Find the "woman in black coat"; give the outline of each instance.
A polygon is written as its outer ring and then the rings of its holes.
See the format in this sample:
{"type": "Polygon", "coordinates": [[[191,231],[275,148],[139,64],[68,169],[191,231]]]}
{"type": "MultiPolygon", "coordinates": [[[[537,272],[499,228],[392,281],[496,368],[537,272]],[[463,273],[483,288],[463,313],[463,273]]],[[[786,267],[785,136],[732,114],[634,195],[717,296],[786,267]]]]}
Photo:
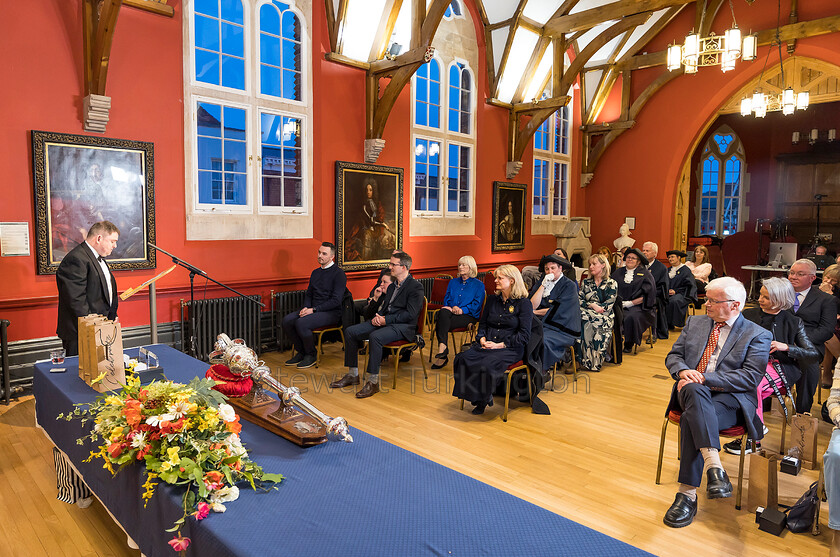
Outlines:
{"type": "Polygon", "coordinates": [[[610,277],[618,283],[618,296],[622,300],[623,314],[624,353],[630,353],[634,344],[642,344],[642,335],[655,321],[656,292],[655,279],[645,267],[649,262],[638,249],[632,248],[627,250],[624,256],[625,266],[615,270],[610,277]]]}
{"type": "Polygon", "coordinates": [[[482,414],[488,405],[492,405],[493,393],[499,383],[504,380],[506,370],[510,365],[525,359],[526,351],[531,334],[533,310],[519,270],[511,265],[502,265],[494,271],[496,294],[488,297],[480,319],[475,343],[471,348],[456,355],[454,362],[454,381],[453,396],[470,401],[475,407],[472,414],[482,414]]]}

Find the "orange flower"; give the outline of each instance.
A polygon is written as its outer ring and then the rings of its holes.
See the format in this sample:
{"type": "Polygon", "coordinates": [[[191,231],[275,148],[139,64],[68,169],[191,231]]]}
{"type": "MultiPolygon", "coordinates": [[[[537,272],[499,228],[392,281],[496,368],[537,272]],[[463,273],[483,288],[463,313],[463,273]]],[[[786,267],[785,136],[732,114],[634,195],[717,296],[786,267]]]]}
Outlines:
{"type": "Polygon", "coordinates": [[[108,453],[111,458],[116,458],[122,453],[123,449],[123,445],[120,443],[113,443],[107,448],[108,453]]]}
{"type": "Polygon", "coordinates": [[[138,425],[141,420],[141,404],[139,401],[132,399],[128,399],[125,404],[122,412],[125,417],[128,424],[133,427],[138,425]]]}
{"type": "Polygon", "coordinates": [[[218,483],[225,477],[221,472],[213,470],[214,471],[207,472],[204,477],[207,482],[214,483],[218,483]]]}
{"type": "Polygon", "coordinates": [[[226,422],[226,428],[231,432],[237,434],[241,432],[242,427],[239,420],[239,415],[235,420],[230,422],[226,422]]]}

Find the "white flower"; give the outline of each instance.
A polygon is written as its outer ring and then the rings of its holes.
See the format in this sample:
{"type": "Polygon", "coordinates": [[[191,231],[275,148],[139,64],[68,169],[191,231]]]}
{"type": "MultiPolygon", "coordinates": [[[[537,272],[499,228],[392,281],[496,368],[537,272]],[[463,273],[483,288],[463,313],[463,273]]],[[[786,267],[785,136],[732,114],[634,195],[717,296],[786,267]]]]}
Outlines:
{"type": "Polygon", "coordinates": [[[222,442],[231,452],[231,456],[240,456],[247,455],[247,452],[242,445],[239,436],[236,434],[231,434],[222,442]]]}
{"type": "Polygon", "coordinates": [[[211,493],[209,500],[212,505],[218,503],[231,502],[237,500],[239,496],[239,488],[235,486],[226,486],[211,493]]]}
{"type": "Polygon", "coordinates": [[[142,450],[146,445],[146,432],[138,432],[132,437],[131,444],[133,448],[137,448],[142,450]]]}
{"type": "Polygon", "coordinates": [[[235,421],[236,417],[235,411],[231,405],[225,403],[221,403],[218,409],[220,416],[224,422],[231,422],[235,421]]]}
{"type": "Polygon", "coordinates": [[[211,508],[212,511],[220,513],[224,513],[226,510],[226,506],[220,503],[216,502],[210,504],[211,508]]]}
{"type": "Polygon", "coordinates": [[[150,416],[146,419],[146,423],[154,427],[161,427],[161,423],[165,421],[173,421],[176,419],[174,414],[165,413],[157,416],[150,416]]]}
{"type": "Polygon", "coordinates": [[[181,401],[171,405],[167,408],[169,412],[176,420],[188,413],[189,407],[189,401],[181,401]]]}

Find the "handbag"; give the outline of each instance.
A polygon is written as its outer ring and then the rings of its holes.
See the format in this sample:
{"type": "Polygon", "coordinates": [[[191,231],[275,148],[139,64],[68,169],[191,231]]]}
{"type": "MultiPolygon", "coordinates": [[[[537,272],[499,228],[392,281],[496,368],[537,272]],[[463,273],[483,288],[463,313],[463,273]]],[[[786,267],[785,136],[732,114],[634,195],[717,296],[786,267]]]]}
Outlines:
{"type": "Polygon", "coordinates": [[[791,532],[798,533],[802,533],[811,529],[813,524],[819,502],[818,489],[819,482],[814,482],[793,506],[779,505],[787,510],[783,511],[787,514],[787,527],[791,532]]]}

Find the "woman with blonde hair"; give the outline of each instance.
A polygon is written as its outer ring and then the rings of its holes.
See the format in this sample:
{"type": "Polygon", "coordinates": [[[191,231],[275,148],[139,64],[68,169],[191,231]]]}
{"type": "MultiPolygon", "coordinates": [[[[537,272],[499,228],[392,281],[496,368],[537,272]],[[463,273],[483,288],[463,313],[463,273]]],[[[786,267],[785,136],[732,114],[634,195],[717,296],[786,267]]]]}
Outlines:
{"type": "Polygon", "coordinates": [[[454,362],[454,381],[453,396],[467,400],[475,406],[473,414],[481,414],[493,401],[493,393],[505,376],[505,370],[512,364],[525,359],[526,351],[530,339],[533,310],[519,270],[511,265],[502,265],[494,271],[496,293],[488,297],[479,322],[477,337],[471,348],[456,355],[454,362]]]}
{"type": "Polygon", "coordinates": [[[610,277],[611,268],[607,257],[601,253],[597,253],[590,256],[588,261],[589,277],[582,282],[579,294],[579,298],[581,314],[581,336],[577,344],[577,354],[582,367],[594,371],[599,371],[607,354],[609,354],[614,322],[614,307],[617,296],[618,286],[615,280],[610,277]]]}
{"type": "Polygon", "coordinates": [[[435,331],[439,346],[432,369],[440,369],[448,363],[448,345],[447,338],[451,329],[467,327],[478,321],[485,295],[485,290],[483,282],[476,279],[478,271],[475,259],[469,255],[465,255],[458,260],[458,277],[454,278],[449,282],[443,302],[443,306],[437,313],[437,320],[435,331]]]}

